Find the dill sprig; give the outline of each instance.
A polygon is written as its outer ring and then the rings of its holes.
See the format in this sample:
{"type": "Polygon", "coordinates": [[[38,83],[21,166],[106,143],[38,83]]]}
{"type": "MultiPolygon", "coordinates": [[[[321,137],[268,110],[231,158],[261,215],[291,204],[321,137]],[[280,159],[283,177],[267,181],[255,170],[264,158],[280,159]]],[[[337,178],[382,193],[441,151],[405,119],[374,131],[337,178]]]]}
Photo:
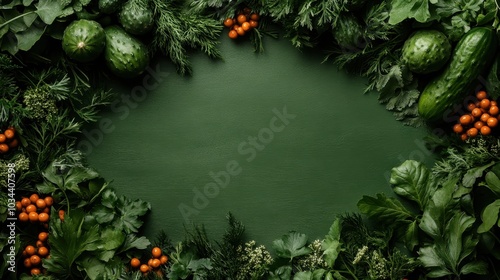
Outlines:
{"type": "Polygon", "coordinates": [[[183,75],[188,74],[192,74],[192,66],[189,60],[188,53],[188,48],[199,49],[212,58],[222,58],[221,54],[217,47],[222,27],[220,22],[208,16],[203,15],[200,13],[193,13],[186,9],[183,1],[173,1],[151,0],[155,17],[156,26],[154,30],[152,45],[152,49],[153,53],[160,52],[168,56],[177,67],[179,74],[183,75]]]}

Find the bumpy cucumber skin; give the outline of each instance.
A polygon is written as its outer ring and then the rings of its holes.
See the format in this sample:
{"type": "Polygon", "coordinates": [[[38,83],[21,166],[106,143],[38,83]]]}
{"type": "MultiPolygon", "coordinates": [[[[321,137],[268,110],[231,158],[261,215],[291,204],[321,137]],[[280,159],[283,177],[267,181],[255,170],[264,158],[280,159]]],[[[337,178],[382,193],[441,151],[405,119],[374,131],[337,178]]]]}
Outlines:
{"type": "Polygon", "coordinates": [[[116,75],[123,78],[132,78],[142,74],[149,64],[149,58],[147,46],[137,39],[125,32],[121,27],[115,26],[109,26],[104,29],[106,34],[106,46],[104,52],[104,58],[109,69],[116,75]]]}
{"type": "Polygon", "coordinates": [[[84,19],[80,19],[72,22],[64,31],[62,41],[62,47],[65,53],[71,58],[80,62],[89,62],[97,58],[102,52],[105,47],[105,42],[106,42],[104,30],[98,22],[84,19]]]}
{"type": "Polygon", "coordinates": [[[147,5],[147,1],[135,0],[129,0],[123,5],[121,10],[118,16],[120,22],[123,28],[129,33],[136,35],[142,35],[148,32],[153,28],[154,22],[154,15],[152,9],[147,5]]]}
{"type": "Polygon", "coordinates": [[[436,30],[419,30],[412,34],[405,42],[402,51],[402,59],[412,72],[420,74],[426,74],[440,70],[444,66],[451,56],[451,50],[452,48],[450,42],[444,34],[436,30]]]}
{"type": "Polygon", "coordinates": [[[465,34],[458,43],[451,58],[450,62],[441,74],[430,82],[425,88],[419,97],[418,106],[418,114],[425,120],[432,122],[436,122],[445,118],[444,113],[454,105],[458,103],[469,94],[473,87],[477,78],[485,67],[489,65],[492,61],[496,51],[497,45],[496,33],[491,28],[483,27],[475,27],[465,34]]]}

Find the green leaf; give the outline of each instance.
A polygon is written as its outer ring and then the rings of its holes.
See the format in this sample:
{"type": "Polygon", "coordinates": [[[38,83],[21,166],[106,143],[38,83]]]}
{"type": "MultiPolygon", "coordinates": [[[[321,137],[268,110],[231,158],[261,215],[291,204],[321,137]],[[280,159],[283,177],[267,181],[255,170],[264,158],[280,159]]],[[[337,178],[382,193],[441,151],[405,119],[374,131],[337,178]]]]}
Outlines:
{"type": "Polygon", "coordinates": [[[39,2],[35,5],[37,9],[36,13],[37,13],[44,23],[48,25],[52,24],[56,18],[60,16],[64,7],[62,6],[61,5],[60,1],[46,0],[39,0],[39,2]]]}
{"type": "Polygon", "coordinates": [[[469,216],[464,213],[456,213],[449,222],[445,232],[448,234],[448,240],[449,244],[447,244],[449,254],[448,255],[450,259],[452,264],[455,264],[455,267],[458,267],[459,261],[463,258],[462,254],[463,246],[463,236],[465,231],[475,222],[475,218],[469,216]]]}
{"type": "Polygon", "coordinates": [[[419,22],[423,23],[428,21],[431,17],[429,9],[429,0],[392,0],[390,14],[389,23],[394,25],[399,23],[408,18],[413,18],[419,22]]]}
{"type": "Polygon", "coordinates": [[[445,227],[447,222],[446,215],[446,210],[454,206],[453,196],[455,188],[458,178],[454,178],[447,181],[439,188],[435,191],[432,197],[424,211],[420,222],[419,227],[430,236],[436,239],[442,236],[445,227]]]}
{"type": "Polygon", "coordinates": [[[85,271],[87,275],[90,280],[116,280],[121,279],[120,276],[124,270],[125,267],[120,258],[114,258],[107,262],[101,261],[93,257],[88,257],[83,260],[79,262],[79,266],[85,271]]]}
{"type": "Polygon", "coordinates": [[[114,210],[103,206],[104,205],[96,205],[92,210],[91,215],[93,215],[98,223],[103,224],[111,222],[115,217],[115,213],[114,210]]]}
{"type": "Polygon", "coordinates": [[[481,214],[482,224],[478,227],[477,232],[480,233],[484,233],[489,231],[497,222],[499,217],[500,207],[500,199],[498,199],[486,206],[481,214]]]}
{"type": "Polygon", "coordinates": [[[377,219],[378,222],[385,224],[392,224],[400,222],[406,222],[406,220],[413,220],[413,214],[406,209],[401,203],[401,202],[394,198],[389,198],[384,195],[386,194],[377,194],[376,198],[368,196],[363,196],[363,198],[358,202],[357,206],[361,213],[365,214],[370,217],[377,219]]]}
{"type": "Polygon", "coordinates": [[[116,249],[122,245],[125,239],[125,235],[120,231],[117,230],[109,227],[107,228],[101,232],[101,240],[103,245],[99,247],[101,248],[99,249],[108,250],[112,250],[116,249]]]}
{"type": "Polygon", "coordinates": [[[306,246],[307,240],[307,235],[295,232],[296,231],[292,231],[282,236],[281,239],[275,240],[272,245],[276,252],[278,256],[283,258],[292,260],[293,258],[311,253],[312,250],[306,246]]]}
{"type": "Polygon", "coordinates": [[[298,272],[294,275],[293,280],[311,280],[313,279],[311,271],[301,271],[299,272],[298,272]]]}
{"type": "Polygon", "coordinates": [[[133,200],[129,199],[124,196],[121,196],[116,203],[116,213],[115,218],[112,222],[114,227],[123,229],[127,234],[132,233],[138,232],[143,223],[141,216],[145,215],[151,208],[150,202],[146,202],[139,199],[133,200]]]}
{"type": "Polygon", "coordinates": [[[462,183],[464,186],[469,188],[473,187],[474,183],[475,183],[476,179],[482,177],[485,170],[489,168],[495,164],[495,162],[491,162],[491,163],[481,166],[469,169],[466,173],[463,178],[462,183]]]}
{"type": "Polygon", "coordinates": [[[134,234],[127,234],[122,246],[119,251],[120,252],[124,252],[134,248],[140,250],[145,249],[152,244],[151,243],[145,236],[138,237],[134,234]]]}
{"type": "Polygon", "coordinates": [[[500,196],[500,179],[492,170],[485,175],[485,180],[486,184],[485,186],[489,188],[495,195],[500,196]]]}
{"type": "Polygon", "coordinates": [[[488,272],[488,265],[486,262],[482,261],[476,261],[478,260],[466,263],[462,268],[461,267],[460,273],[464,275],[471,274],[486,275],[488,272]]]}
{"type": "Polygon", "coordinates": [[[269,280],[290,280],[292,277],[292,268],[290,265],[287,265],[279,267],[273,272],[270,272],[270,275],[269,280]]]}
{"type": "Polygon", "coordinates": [[[107,189],[102,193],[101,200],[101,205],[105,206],[105,207],[113,209],[115,204],[118,199],[117,195],[116,194],[113,190],[109,189],[107,189]]]}
{"type": "Polygon", "coordinates": [[[336,218],[330,228],[329,233],[325,237],[322,243],[323,257],[326,262],[330,268],[333,268],[336,260],[341,250],[341,245],[340,241],[341,233],[341,225],[340,218],[336,218]]]}
{"type": "Polygon", "coordinates": [[[407,247],[410,251],[413,251],[415,247],[419,244],[419,233],[418,220],[414,220],[408,227],[405,234],[405,243],[407,247]]]}
{"type": "Polygon", "coordinates": [[[429,269],[427,276],[432,277],[436,277],[436,278],[445,276],[453,274],[451,271],[446,268],[446,264],[442,259],[437,253],[435,249],[435,245],[430,246],[419,248],[419,256],[418,258],[422,264],[425,268],[429,269]]]}
{"type": "MultiPolygon", "coordinates": [[[[82,232],[82,226],[84,219],[84,212],[79,210],[75,209],[66,214],[64,222],[58,219],[52,219],[50,227],[51,229],[51,235],[49,241],[51,258],[44,260],[44,267],[51,273],[59,279],[73,278],[75,271],[75,262],[84,252],[97,250],[100,243],[100,236],[98,226],[94,226],[82,232]]],[[[57,215],[53,209],[52,215],[57,215]]]]}
{"type": "Polygon", "coordinates": [[[427,204],[436,187],[435,183],[434,183],[429,171],[424,164],[413,160],[407,160],[399,166],[392,169],[391,174],[390,182],[392,185],[394,192],[399,195],[417,203],[422,211],[427,204]]]}

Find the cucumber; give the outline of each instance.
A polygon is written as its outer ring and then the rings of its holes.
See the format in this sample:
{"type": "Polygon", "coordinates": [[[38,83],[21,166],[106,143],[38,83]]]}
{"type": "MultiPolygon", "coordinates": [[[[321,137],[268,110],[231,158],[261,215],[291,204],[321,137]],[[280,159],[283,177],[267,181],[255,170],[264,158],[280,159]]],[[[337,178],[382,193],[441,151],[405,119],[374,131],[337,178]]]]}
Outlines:
{"type": "Polygon", "coordinates": [[[426,74],[440,70],[446,63],[451,55],[451,44],[445,35],[439,31],[435,30],[420,30],[413,33],[405,42],[402,51],[402,60],[412,72],[420,74],[426,74]]]}
{"type": "Polygon", "coordinates": [[[148,47],[139,40],[127,33],[121,28],[117,26],[110,26],[105,28],[106,46],[104,50],[104,57],[106,64],[111,71],[112,72],[119,77],[126,78],[132,78],[142,74],[149,64],[148,47]]]}
{"type": "Polygon", "coordinates": [[[446,111],[459,102],[469,94],[482,71],[486,68],[493,59],[497,47],[496,34],[491,28],[483,27],[476,27],[465,33],[457,44],[453,53],[449,64],[441,73],[426,86],[419,97],[418,106],[418,113],[425,121],[434,122],[444,118],[446,111]]]}
{"type": "Polygon", "coordinates": [[[79,62],[89,62],[97,58],[101,54],[105,47],[106,40],[104,30],[98,22],[84,19],[80,19],[74,21],[65,28],[62,39],[62,47],[67,56],[79,62]]]}

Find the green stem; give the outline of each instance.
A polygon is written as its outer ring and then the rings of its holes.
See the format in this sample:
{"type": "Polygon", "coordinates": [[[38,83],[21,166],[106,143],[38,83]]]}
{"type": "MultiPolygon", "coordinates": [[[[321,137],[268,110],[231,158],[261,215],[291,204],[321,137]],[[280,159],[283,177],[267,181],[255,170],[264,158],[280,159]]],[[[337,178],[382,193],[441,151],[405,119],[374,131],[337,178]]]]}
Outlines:
{"type": "Polygon", "coordinates": [[[32,12],[28,12],[17,16],[1,24],[0,23],[0,28],[2,28],[8,24],[18,19],[31,14],[37,12],[35,11],[30,11],[32,12]]]}

